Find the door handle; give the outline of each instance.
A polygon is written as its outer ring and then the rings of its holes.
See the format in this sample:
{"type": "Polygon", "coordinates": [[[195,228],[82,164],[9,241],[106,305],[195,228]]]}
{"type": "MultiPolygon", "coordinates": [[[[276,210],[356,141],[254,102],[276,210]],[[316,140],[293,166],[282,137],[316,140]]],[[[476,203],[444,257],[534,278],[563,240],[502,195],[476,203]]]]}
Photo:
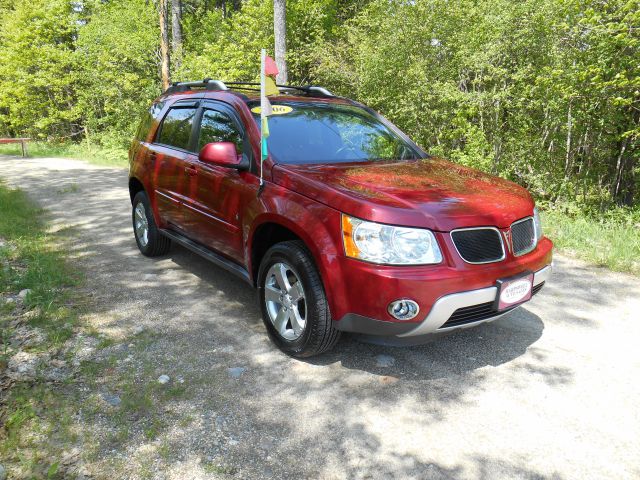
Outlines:
{"type": "Polygon", "coordinates": [[[185,173],[190,176],[194,176],[198,173],[196,168],[194,167],[185,167],[185,173]]]}

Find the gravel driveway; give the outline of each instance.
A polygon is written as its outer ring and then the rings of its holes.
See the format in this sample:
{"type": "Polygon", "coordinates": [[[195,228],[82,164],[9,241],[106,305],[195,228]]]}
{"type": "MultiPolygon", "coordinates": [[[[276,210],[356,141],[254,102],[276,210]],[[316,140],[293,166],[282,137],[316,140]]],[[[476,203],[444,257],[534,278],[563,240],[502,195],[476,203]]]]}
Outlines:
{"type": "MultiPolygon", "coordinates": [[[[99,451],[104,478],[115,478],[108,468],[120,469],[119,476],[175,479],[234,478],[404,479],[409,478],[512,479],[516,478],[619,479],[640,478],[640,279],[600,269],[557,255],[553,278],[531,303],[500,320],[417,347],[397,348],[364,344],[346,336],[330,354],[304,361],[288,358],[271,345],[262,326],[253,291],[241,281],[178,246],[161,259],[148,259],[139,254],[131,231],[126,170],[92,166],[77,160],[0,158],[0,177],[23,189],[50,212],[53,229],[67,229],[68,246],[74,262],[87,272],[87,286],[94,300],[85,320],[125,350],[142,326],[149,334],[143,346],[120,355],[139,381],[154,380],[164,373],[188,393],[163,407],[161,432],[151,440],[137,431],[99,451]]],[[[84,427],[99,437],[114,426],[108,412],[84,427]]]]}

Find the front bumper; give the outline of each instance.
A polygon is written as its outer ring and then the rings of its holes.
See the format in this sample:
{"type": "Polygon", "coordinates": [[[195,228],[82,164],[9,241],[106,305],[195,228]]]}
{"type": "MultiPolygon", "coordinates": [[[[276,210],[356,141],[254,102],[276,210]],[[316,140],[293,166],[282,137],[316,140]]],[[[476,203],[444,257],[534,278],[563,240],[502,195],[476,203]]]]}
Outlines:
{"type": "Polygon", "coordinates": [[[544,236],[533,251],[520,257],[508,256],[506,260],[490,264],[474,265],[467,264],[458,256],[451,254],[453,246],[448,245],[449,237],[442,234],[439,242],[448,246],[443,251],[445,258],[442,264],[429,266],[401,267],[375,265],[345,257],[334,257],[330,268],[325,271],[326,278],[325,283],[335,328],[342,331],[407,339],[466,327],[497,318],[498,314],[487,303],[493,301],[497,293],[496,282],[500,279],[513,277],[527,271],[536,272],[534,281],[540,287],[551,271],[544,268],[551,266],[553,243],[544,236]],[[421,312],[415,319],[408,321],[398,321],[387,312],[388,303],[401,298],[410,299],[418,303],[421,312]],[[481,313],[478,322],[459,321],[473,317],[472,313],[481,313]]]}
{"type": "MultiPolygon", "coordinates": [[[[473,316],[471,321],[459,323],[452,326],[446,326],[449,320],[455,312],[461,309],[494,302],[497,294],[497,286],[447,295],[436,301],[427,317],[417,326],[406,332],[398,334],[399,337],[420,336],[437,332],[442,333],[463,328],[468,328],[489,321],[495,320],[513,309],[501,312],[495,312],[495,315],[479,315],[482,319],[473,321],[473,316]]],[[[533,283],[534,288],[542,285],[549,277],[553,267],[549,265],[535,272],[533,283]]]]}
{"type": "MultiPolygon", "coordinates": [[[[472,290],[447,294],[437,299],[433,304],[427,316],[420,322],[401,322],[383,321],[356,314],[347,314],[338,322],[334,323],[335,327],[342,331],[357,333],[368,335],[395,337],[399,339],[407,339],[442,334],[461,329],[473,327],[479,324],[495,320],[510,312],[521,305],[505,311],[500,312],[491,310],[498,291],[496,285],[472,290]]],[[[533,288],[535,294],[539,291],[550,276],[553,266],[549,264],[534,272],[533,288]]]]}

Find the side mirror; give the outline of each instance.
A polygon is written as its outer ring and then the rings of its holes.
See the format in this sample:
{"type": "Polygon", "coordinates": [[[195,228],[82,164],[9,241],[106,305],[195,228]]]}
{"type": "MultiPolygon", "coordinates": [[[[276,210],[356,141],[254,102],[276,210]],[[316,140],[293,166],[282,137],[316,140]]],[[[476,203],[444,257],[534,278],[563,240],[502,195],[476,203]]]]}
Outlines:
{"type": "Polygon", "coordinates": [[[205,145],[199,153],[199,159],[203,162],[231,168],[242,168],[242,155],[238,154],[235,144],[231,142],[213,142],[205,145]]]}

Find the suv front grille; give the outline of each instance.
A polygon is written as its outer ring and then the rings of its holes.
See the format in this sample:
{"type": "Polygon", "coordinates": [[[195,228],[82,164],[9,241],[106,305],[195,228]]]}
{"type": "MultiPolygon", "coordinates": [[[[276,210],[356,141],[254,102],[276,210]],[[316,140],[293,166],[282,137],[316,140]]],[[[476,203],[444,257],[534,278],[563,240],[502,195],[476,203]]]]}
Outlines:
{"type": "Polygon", "coordinates": [[[536,236],[533,218],[527,218],[516,222],[511,225],[513,253],[517,256],[522,255],[531,251],[535,248],[536,240],[536,236]]]}
{"type": "Polygon", "coordinates": [[[479,228],[474,228],[454,230],[451,233],[451,237],[456,248],[461,257],[468,263],[473,263],[477,264],[495,262],[499,261],[505,258],[505,253],[500,233],[497,229],[489,227],[481,227],[479,228]]]}
{"type": "Polygon", "coordinates": [[[457,309],[445,323],[439,328],[448,328],[475,322],[488,319],[500,315],[506,312],[498,312],[493,309],[494,301],[485,303],[457,309]]]}

